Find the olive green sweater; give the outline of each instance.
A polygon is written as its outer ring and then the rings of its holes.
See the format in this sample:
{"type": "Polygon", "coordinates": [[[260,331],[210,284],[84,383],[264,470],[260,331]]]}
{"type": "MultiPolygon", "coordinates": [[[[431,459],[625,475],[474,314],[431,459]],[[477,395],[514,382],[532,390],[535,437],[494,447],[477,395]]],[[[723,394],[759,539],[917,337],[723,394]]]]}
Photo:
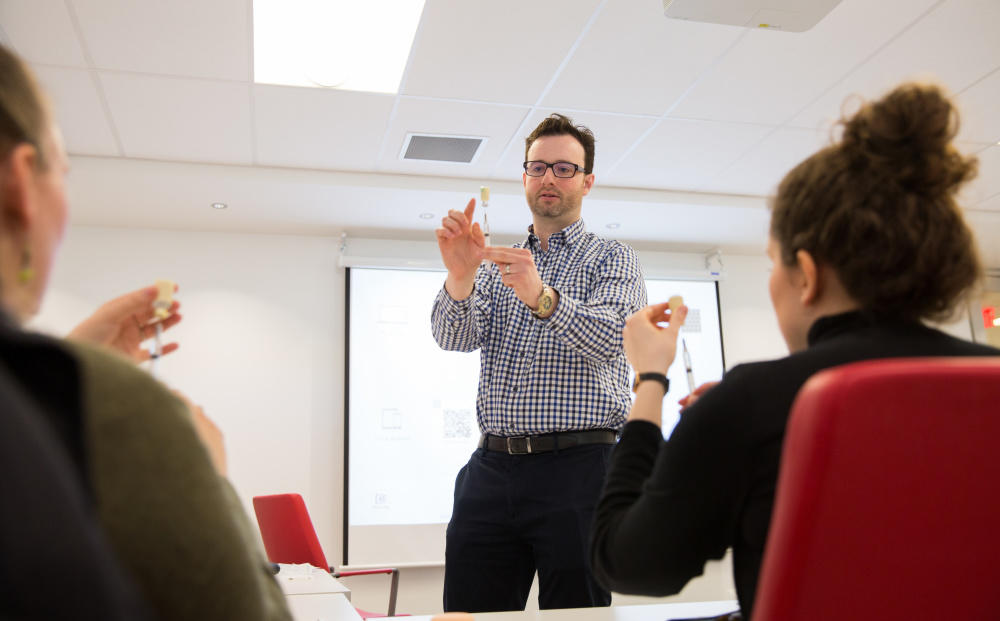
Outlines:
{"type": "Polygon", "coordinates": [[[203,619],[248,621],[291,619],[284,597],[259,547],[256,533],[231,485],[214,471],[208,453],[197,436],[187,407],[155,379],[126,360],[90,347],[70,343],[69,349],[79,362],[90,478],[100,521],[124,567],[130,570],[143,593],[162,621],[203,619]]]}

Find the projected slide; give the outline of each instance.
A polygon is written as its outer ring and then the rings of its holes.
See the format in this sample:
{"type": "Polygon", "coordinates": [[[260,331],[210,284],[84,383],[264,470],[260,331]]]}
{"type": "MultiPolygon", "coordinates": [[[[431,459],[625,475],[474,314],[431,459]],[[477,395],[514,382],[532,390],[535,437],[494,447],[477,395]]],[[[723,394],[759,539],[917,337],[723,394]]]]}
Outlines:
{"type": "Polygon", "coordinates": [[[474,416],[480,354],[442,351],[432,337],[430,325],[431,306],[446,277],[443,272],[367,269],[351,269],[349,428],[349,523],[359,525],[444,523],[450,518],[454,477],[477,445],[479,430],[474,416]]]}
{"type": "MultiPolygon", "coordinates": [[[[390,269],[351,268],[348,355],[349,387],[348,423],[347,538],[345,546],[351,564],[443,561],[444,526],[450,518],[455,477],[475,449],[479,435],[475,406],[479,367],[479,351],[465,353],[442,351],[433,339],[430,326],[431,306],[445,279],[445,272],[390,269]]],[[[723,367],[715,282],[647,280],[650,302],[681,294],[691,311],[681,334],[689,349],[696,383],[720,379],[723,367]]],[[[677,400],[688,393],[683,360],[679,354],[669,373],[672,388],[665,402],[664,433],[668,436],[677,420],[677,400]]]]}

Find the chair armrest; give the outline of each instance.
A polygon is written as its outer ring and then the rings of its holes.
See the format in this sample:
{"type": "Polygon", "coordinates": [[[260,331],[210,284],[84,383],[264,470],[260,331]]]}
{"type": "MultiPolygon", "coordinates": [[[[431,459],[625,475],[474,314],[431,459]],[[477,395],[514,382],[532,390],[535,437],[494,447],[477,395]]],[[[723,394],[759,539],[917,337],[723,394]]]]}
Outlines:
{"type": "Polygon", "coordinates": [[[392,568],[383,568],[362,570],[346,571],[336,571],[331,568],[331,574],[335,577],[345,577],[361,575],[386,574],[398,573],[398,569],[392,568]]]}
{"type": "Polygon", "coordinates": [[[399,570],[396,568],[381,568],[351,571],[337,571],[331,567],[330,570],[331,575],[336,578],[365,575],[386,574],[390,574],[391,576],[389,601],[388,606],[388,616],[395,616],[395,612],[398,587],[399,570]]]}

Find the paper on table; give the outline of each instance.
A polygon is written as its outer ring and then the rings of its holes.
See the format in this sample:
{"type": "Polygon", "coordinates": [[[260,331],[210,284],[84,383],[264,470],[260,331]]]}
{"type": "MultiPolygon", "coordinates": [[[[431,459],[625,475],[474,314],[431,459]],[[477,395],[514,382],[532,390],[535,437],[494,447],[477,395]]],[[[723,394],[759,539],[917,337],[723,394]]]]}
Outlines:
{"type": "Polygon", "coordinates": [[[286,579],[291,580],[312,579],[318,575],[323,575],[328,576],[329,574],[321,569],[307,563],[291,564],[287,564],[279,563],[279,575],[286,579]]]}

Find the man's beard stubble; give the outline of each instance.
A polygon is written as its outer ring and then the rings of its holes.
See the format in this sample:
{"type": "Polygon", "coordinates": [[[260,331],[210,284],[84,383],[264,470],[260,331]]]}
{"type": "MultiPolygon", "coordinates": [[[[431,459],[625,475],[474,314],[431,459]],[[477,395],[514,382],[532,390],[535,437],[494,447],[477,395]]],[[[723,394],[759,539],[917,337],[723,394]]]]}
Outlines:
{"type": "Polygon", "coordinates": [[[567,196],[564,192],[552,189],[546,189],[538,191],[528,202],[532,213],[537,216],[551,218],[557,218],[567,213],[578,209],[582,201],[582,197],[567,196]],[[559,200],[545,204],[539,195],[546,192],[556,194],[559,200]]]}

